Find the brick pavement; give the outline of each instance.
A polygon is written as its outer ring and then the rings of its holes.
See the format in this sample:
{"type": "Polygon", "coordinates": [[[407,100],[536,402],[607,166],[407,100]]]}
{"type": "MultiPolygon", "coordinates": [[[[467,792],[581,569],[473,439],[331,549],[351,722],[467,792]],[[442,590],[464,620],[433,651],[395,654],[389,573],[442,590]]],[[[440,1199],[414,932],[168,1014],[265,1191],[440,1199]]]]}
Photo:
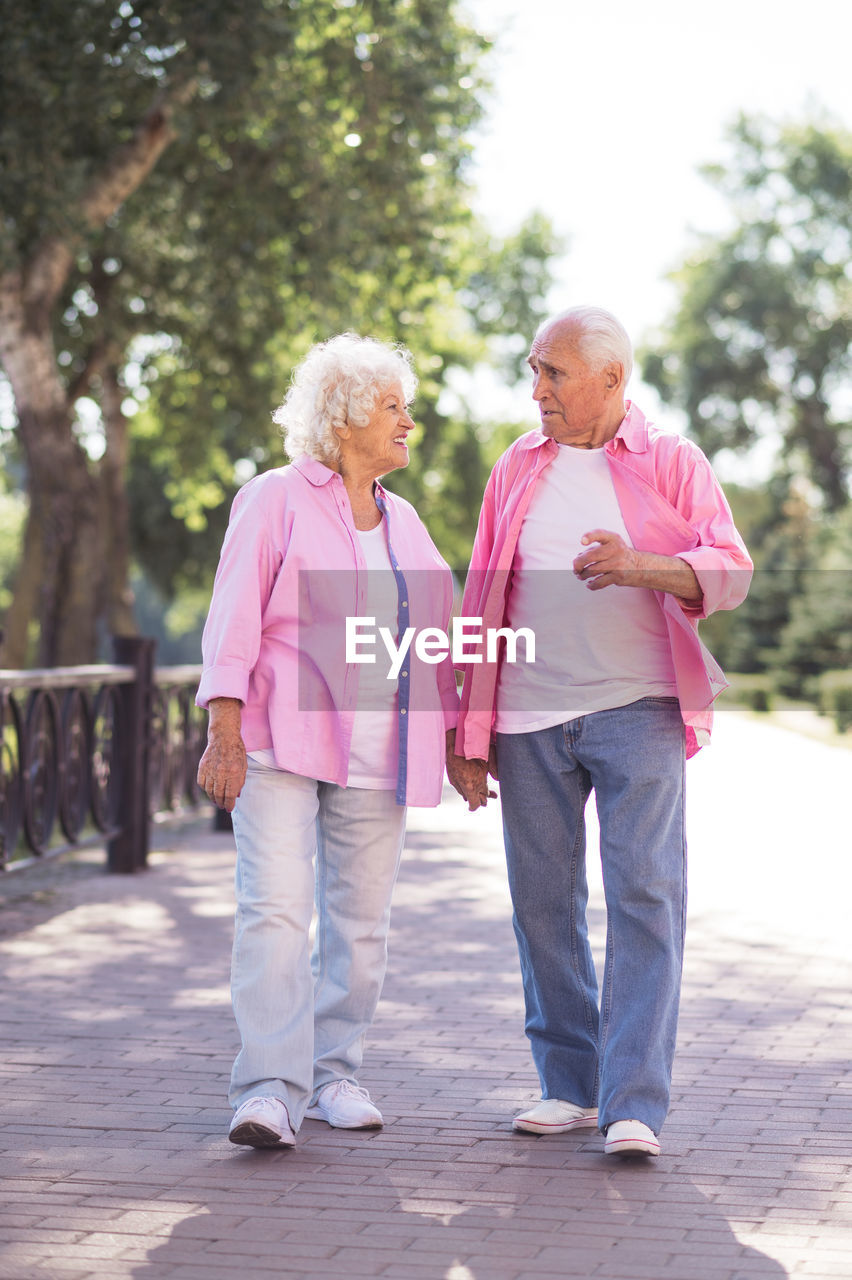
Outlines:
{"type": "MultiPolygon", "coordinates": [[[[235,1040],[227,999],[233,845],[206,820],[169,837],[161,831],[151,871],[128,879],[102,876],[98,854],[15,874],[3,881],[3,1013],[0,1275],[8,1280],[228,1280],[232,1277],[380,1277],[391,1280],[550,1280],[563,1277],[681,1280],[852,1277],[852,1219],[848,888],[849,754],[726,712],[719,717],[716,744],[690,765],[690,932],[673,1106],[658,1162],[613,1162],[602,1157],[600,1136],[587,1132],[542,1138],[512,1134],[509,1118],[538,1092],[521,1026],[521,1000],[495,807],[473,816],[453,796],[439,811],[414,811],[395,908],[389,976],[362,1075],[386,1117],[383,1131],[351,1133],[306,1121],[293,1152],[240,1151],[227,1143],[224,1093],[235,1040]]],[[[592,918],[599,943],[603,914],[597,889],[592,918]]]]}

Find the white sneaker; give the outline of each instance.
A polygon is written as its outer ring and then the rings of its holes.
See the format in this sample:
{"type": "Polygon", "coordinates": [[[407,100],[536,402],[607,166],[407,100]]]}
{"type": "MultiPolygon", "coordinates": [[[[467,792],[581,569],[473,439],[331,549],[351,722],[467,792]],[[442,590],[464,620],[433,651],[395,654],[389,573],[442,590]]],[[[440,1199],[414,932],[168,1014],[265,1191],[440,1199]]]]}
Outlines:
{"type": "Polygon", "coordinates": [[[521,1113],[514,1118],[512,1127],[516,1130],[537,1133],[560,1133],[579,1128],[596,1128],[598,1117],[597,1108],[583,1108],[573,1103],[557,1099],[545,1099],[529,1110],[521,1113]]]}
{"type": "Polygon", "coordinates": [[[383,1123],[381,1114],[371,1101],[368,1091],[345,1078],[328,1084],[321,1089],[313,1105],[307,1108],[306,1118],[324,1120],[333,1127],[353,1129],[382,1127],[383,1123]]]}
{"type": "Polygon", "coordinates": [[[629,1119],[612,1123],[606,1128],[605,1153],[618,1155],[636,1153],[655,1157],[660,1154],[661,1147],[658,1139],[651,1129],[643,1123],[636,1120],[629,1119]]]}
{"type": "Polygon", "coordinates": [[[236,1109],[229,1130],[229,1139],[232,1143],[259,1148],[279,1146],[295,1147],[295,1138],[285,1104],[277,1098],[268,1096],[255,1096],[249,1098],[236,1109]]]}

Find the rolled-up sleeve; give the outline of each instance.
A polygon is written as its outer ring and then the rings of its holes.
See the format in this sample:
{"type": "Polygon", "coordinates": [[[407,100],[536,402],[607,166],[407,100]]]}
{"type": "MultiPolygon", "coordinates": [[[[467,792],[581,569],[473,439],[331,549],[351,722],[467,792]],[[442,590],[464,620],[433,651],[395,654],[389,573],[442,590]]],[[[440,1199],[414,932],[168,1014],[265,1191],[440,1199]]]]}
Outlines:
{"type": "Polygon", "coordinates": [[[685,613],[699,620],[719,610],[730,610],[742,603],[748,593],[753,571],[753,564],[735,524],[729,504],[708,460],[696,446],[692,445],[680,455],[686,455],[686,464],[680,467],[676,498],[677,510],[692,527],[699,539],[697,547],[676,553],[694,570],[704,598],[699,606],[693,606],[680,602],[685,613]]]}

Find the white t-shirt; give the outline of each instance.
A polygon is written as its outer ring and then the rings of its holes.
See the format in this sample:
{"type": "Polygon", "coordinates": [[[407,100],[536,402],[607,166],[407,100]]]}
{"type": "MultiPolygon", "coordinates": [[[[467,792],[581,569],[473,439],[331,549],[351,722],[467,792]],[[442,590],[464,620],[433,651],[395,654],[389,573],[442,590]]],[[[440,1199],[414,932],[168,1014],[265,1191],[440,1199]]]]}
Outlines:
{"type": "MultiPolygon", "coordinates": [[[[395,789],[397,780],[399,743],[397,709],[397,682],[387,678],[389,658],[383,644],[376,643],[376,663],[360,664],[358,682],[358,700],[350,749],[347,785],[367,789],[395,789]]],[[[376,617],[376,629],[386,627],[398,642],[398,591],[391,564],[386,537],[386,525],[384,518],[374,530],[357,532],[368,571],[364,615],[376,617]]]]}
{"type": "Polygon", "coordinates": [[[664,617],[654,593],[649,589],[615,585],[593,592],[573,574],[572,561],[584,550],[580,538],[595,528],[616,532],[632,546],[619,508],[605,452],[560,445],[557,457],[542,473],[520,530],[508,602],[506,626],[532,628],[536,638],[535,663],[524,662],[524,644],[518,643],[518,662],[502,662],[498,683],[496,729],[503,733],[529,732],[559,724],[582,715],[627,704],[647,696],[676,696],[675,677],[664,617]]]}
{"type": "MultiPolygon", "coordinates": [[[[365,789],[393,790],[397,783],[399,741],[398,733],[396,681],[387,679],[389,660],[383,644],[376,644],[376,663],[364,663],[359,666],[358,700],[350,749],[347,785],[365,789]]],[[[374,529],[357,533],[367,569],[364,616],[375,616],[376,635],[379,627],[386,627],[398,643],[398,592],[387,545],[385,520],[374,529]]],[[[277,767],[272,749],[250,752],[250,757],[270,767],[277,767]]]]}

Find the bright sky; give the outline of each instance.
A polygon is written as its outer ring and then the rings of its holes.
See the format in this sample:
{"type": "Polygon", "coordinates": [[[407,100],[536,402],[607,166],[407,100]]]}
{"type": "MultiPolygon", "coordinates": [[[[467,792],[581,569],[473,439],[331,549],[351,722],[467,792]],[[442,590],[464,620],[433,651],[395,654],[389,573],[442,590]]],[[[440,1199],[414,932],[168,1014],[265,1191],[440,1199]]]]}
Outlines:
{"type": "MultiPolygon", "coordinates": [[[[687,253],[696,231],[722,229],[726,211],[712,188],[696,174],[698,166],[724,157],[724,129],[740,110],[783,118],[800,118],[814,102],[852,128],[852,4],[847,0],[714,0],[713,4],[666,0],[462,0],[477,29],[497,40],[491,63],[495,90],[477,141],[472,177],[478,191],[477,209],[498,233],[511,231],[533,208],[544,211],[570,245],[556,269],[550,309],[595,302],[617,313],[636,343],[665,318],[675,296],[663,278],[687,253]]],[[[656,400],[637,380],[631,392],[659,419],[656,400]]]]}

